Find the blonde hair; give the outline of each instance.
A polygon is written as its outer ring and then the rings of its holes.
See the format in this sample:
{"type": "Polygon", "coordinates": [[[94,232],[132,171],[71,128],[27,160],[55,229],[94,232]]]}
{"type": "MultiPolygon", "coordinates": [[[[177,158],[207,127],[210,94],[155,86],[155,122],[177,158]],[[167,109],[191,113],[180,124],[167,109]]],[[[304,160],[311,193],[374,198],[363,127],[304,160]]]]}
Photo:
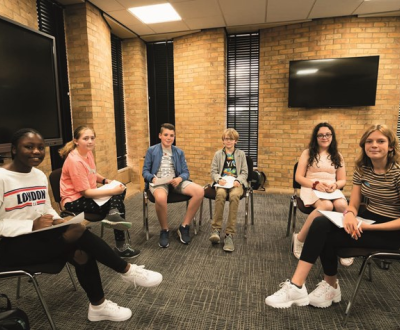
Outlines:
{"type": "Polygon", "coordinates": [[[233,139],[236,141],[240,140],[239,139],[239,134],[235,129],[231,128],[226,128],[228,129],[225,129],[222,135],[222,141],[226,137],[233,139]]]}
{"type": "Polygon", "coordinates": [[[372,163],[370,159],[367,155],[365,151],[365,145],[368,138],[373,132],[378,131],[382,133],[388,140],[388,146],[393,149],[388,153],[386,168],[387,171],[391,166],[400,162],[400,153],[399,142],[397,137],[395,133],[385,125],[377,124],[378,125],[373,125],[366,130],[361,138],[359,145],[361,148],[361,154],[356,161],[356,170],[363,174],[362,166],[372,167],[372,163]]]}
{"type": "Polygon", "coordinates": [[[94,135],[96,136],[96,135],[95,131],[91,128],[87,126],[78,126],[74,131],[74,133],[73,140],[70,141],[66,143],[64,147],[59,150],[59,154],[63,159],[67,158],[67,157],[71,151],[72,152],[76,147],[76,145],[74,140],[78,140],[80,138],[83,131],[89,130],[93,131],[94,135]]]}

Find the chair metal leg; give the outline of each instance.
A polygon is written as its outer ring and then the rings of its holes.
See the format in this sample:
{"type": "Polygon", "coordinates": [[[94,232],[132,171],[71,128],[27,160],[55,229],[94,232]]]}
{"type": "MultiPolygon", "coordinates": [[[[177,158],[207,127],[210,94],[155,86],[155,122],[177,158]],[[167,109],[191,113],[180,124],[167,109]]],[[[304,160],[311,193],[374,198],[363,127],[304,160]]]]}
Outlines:
{"type": "Polygon", "coordinates": [[[293,196],[292,196],[290,201],[290,205],[288,218],[287,227],[286,237],[288,237],[290,233],[290,228],[292,217],[293,209],[293,205],[294,199],[293,201],[293,196]]]}
{"type": "Polygon", "coordinates": [[[148,201],[147,194],[144,190],[143,195],[143,224],[146,235],[146,240],[149,240],[149,232],[148,215],[148,201]]]}
{"type": "Polygon", "coordinates": [[[249,193],[247,190],[245,198],[245,216],[244,233],[244,238],[247,238],[248,219],[249,202],[249,193]]]}
{"type": "Polygon", "coordinates": [[[21,281],[21,277],[20,275],[17,279],[17,286],[16,295],[16,299],[19,299],[20,297],[20,293],[21,281]]]}
{"type": "Polygon", "coordinates": [[[200,211],[199,222],[199,231],[200,229],[200,228],[202,225],[203,207],[204,199],[203,199],[200,207],[200,211]]]}
{"type": "Polygon", "coordinates": [[[254,196],[253,191],[251,188],[249,193],[250,195],[251,212],[251,224],[254,225],[254,196]]]}
{"type": "Polygon", "coordinates": [[[343,326],[345,326],[349,317],[351,308],[354,302],[356,296],[358,292],[359,288],[361,282],[365,271],[369,262],[372,257],[370,255],[368,258],[364,260],[362,267],[359,273],[358,279],[353,293],[351,298],[347,306],[345,313],[346,314],[343,322],[343,326]]]}
{"type": "MultiPolygon", "coordinates": [[[[197,223],[196,214],[195,214],[192,220],[194,229],[194,234],[197,235],[197,223]]],[[[186,209],[188,208],[189,202],[190,201],[186,201],[186,209]]]]}
{"type": "Polygon", "coordinates": [[[294,201],[293,205],[293,209],[292,226],[292,232],[295,233],[296,228],[296,224],[297,216],[296,218],[297,212],[297,205],[295,201],[294,201]]]}
{"type": "Polygon", "coordinates": [[[209,199],[209,206],[210,218],[210,222],[212,219],[212,201],[213,200],[209,199]]]}
{"type": "Polygon", "coordinates": [[[126,230],[125,233],[126,233],[126,237],[128,241],[128,243],[131,247],[131,239],[130,234],[128,230],[126,230]]]}
{"type": "Polygon", "coordinates": [[[32,276],[30,276],[40,301],[45,312],[51,327],[51,329],[55,330],[56,328],[55,324],[51,316],[50,311],[46,303],[39,287],[39,285],[34,275],[32,276]]]}

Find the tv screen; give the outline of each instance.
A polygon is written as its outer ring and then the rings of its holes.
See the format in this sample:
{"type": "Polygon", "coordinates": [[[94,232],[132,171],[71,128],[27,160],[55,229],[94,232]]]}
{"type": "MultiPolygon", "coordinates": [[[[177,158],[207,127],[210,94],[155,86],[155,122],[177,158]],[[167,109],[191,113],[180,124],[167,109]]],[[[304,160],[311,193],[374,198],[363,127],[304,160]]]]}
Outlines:
{"type": "Polygon", "coordinates": [[[0,16],[0,141],[0,152],[10,152],[10,137],[18,129],[28,127],[38,130],[44,137],[47,145],[62,145],[62,141],[56,68],[55,41],[53,37],[46,34],[26,27],[0,16]]]}
{"type": "Polygon", "coordinates": [[[371,106],[375,105],[379,60],[379,56],[369,56],[367,57],[361,57],[291,61],[289,64],[289,96],[288,107],[341,107],[364,106],[371,106]]]}

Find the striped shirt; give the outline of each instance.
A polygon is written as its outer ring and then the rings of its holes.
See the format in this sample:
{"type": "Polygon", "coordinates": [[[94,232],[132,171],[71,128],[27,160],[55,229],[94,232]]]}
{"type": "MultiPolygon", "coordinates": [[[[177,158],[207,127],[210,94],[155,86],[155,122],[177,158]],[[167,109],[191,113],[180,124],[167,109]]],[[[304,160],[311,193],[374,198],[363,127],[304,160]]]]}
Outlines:
{"type": "Polygon", "coordinates": [[[363,175],[356,170],[353,176],[353,185],[361,185],[361,192],[368,200],[367,210],[376,214],[391,218],[400,218],[400,165],[396,164],[390,168],[386,174],[377,174],[373,172],[372,168],[363,166],[363,175]]]}

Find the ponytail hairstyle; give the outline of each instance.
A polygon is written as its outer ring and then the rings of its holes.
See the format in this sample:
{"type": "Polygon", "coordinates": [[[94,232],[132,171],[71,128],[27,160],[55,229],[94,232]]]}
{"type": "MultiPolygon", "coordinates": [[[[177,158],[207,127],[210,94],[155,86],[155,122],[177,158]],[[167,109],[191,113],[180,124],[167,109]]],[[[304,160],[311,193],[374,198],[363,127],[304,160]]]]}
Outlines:
{"type": "Polygon", "coordinates": [[[388,146],[393,149],[388,152],[386,170],[388,170],[392,165],[400,163],[400,153],[399,142],[397,137],[395,133],[385,125],[377,124],[378,125],[373,125],[366,130],[361,138],[359,145],[361,148],[361,154],[356,161],[356,170],[363,174],[363,166],[372,168],[373,167],[372,163],[370,159],[367,155],[365,151],[365,145],[368,138],[374,131],[378,131],[382,133],[388,140],[388,146]]]}
{"type": "Polygon", "coordinates": [[[27,134],[32,133],[32,134],[40,136],[41,139],[43,139],[42,135],[36,130],[32,128],[22,128],[13,133],[12,137],[11,138],[11,156],[13,160],[15,157],[15,152],[12,151],[15,150],[16,150],[20,139],[27,135],[27,134]]]}
{"type": "Polygon", "coordinates": [[[322,122],[314,127],[309,145],[309,153],[308,166],[312,167],[314,160],[317,165],[320,159],[319,154],[319,148],[317,136],[318,132],[321,127],[326,127],[332,132],[331,142],[329,146],[328,151],[333,166],[337,169],[342,166],[342,159],[338,151],[336,136],[334,128],[330,124],[326,122],[322,122]]]}
{"type": "Polygon", "coordinates": [[[91,128],[87,126],[78,126],[74,131],[74,133],[73,140],[70,141],[66,143],[64,147],[59,150],[59,156],[60,154],[61,158],[66,159],[70,152],[72,152],[76,147],[75,140],[78,140],[81,136],[83,131],[88,130],[94,131],[93,132],[95,137],[96,135],[95,131],[91,128]]]}

